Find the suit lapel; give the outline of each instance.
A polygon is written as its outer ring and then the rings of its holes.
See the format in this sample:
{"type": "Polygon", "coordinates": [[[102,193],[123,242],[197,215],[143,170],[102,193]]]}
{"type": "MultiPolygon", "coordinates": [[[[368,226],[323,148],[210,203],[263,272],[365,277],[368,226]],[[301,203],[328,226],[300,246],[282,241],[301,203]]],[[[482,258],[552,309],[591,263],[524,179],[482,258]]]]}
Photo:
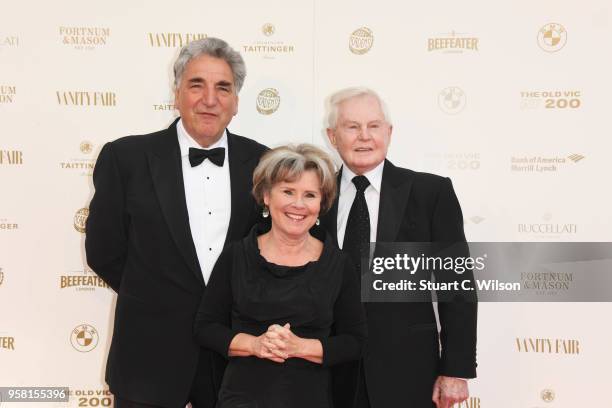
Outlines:
{"type": "Polygon", "coordinates": [[[331,207],[325,215],[321,219],[321,225],[333,238],[334,242],[338,245],[337,234],[337,219],[338,207],[340,191],[340,186],[342,171],[341,167],[337,175],[337,183],[336,187],[337,193],[333,203],[331,207]]]}
{"type": "Polygon", "coordinates": [[[159,134],[153,142],[153,148],[148,153],[149,164],[153,183],[163,214],[172,236],[179,250],[189,267],[203,285],[203,278],[196,254],[195,247],[190,229],[182,171],[182,165],[176,129],[177,120],[166,131],[159,134]]]}
{"type": "Polygon", "coordinates": [[[390,161],[385,160],[383,171],[379,207],[378,224],[376,238],[376,242],[395,242],[398,230],[405,213],[405,209],[407,204],[413,182],[412,177],[407,178],[399,173],[396,167],[390,161]]]}
{"type": "Polygon", "coordinates": [[[230,176],[231,200],[231,210],[230,221],[226,237],[224,246],[231,242],[244,225],[248,225],[251,212],[255,209],[250,205],[250,201],[244,201],[244,197],[249,197],[251,193],[249,189],[251,185],[252,172],[247,164],[252,154],[241,147],[239,139],[228,131],[228,153],[230,176]]]}

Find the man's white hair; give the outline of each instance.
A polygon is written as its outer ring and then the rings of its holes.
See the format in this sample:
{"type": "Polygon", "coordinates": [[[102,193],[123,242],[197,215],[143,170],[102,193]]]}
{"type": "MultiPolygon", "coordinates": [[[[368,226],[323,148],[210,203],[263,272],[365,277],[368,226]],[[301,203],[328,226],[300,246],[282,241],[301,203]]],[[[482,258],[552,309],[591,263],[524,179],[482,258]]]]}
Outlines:
{"type": "Polygon", "coordinates": [[[349,87],[340,90],[332,94],[327,101],[327,128],[331,129],[335,129],[337,124],[339,105],[343,102],[357,97],[368,96],[374,97],[378,102],[382,111],[386,122],[390,125],[392,124],[391,119],[386,104],[378,94],[372,89],[365,87],[349,87]]]}

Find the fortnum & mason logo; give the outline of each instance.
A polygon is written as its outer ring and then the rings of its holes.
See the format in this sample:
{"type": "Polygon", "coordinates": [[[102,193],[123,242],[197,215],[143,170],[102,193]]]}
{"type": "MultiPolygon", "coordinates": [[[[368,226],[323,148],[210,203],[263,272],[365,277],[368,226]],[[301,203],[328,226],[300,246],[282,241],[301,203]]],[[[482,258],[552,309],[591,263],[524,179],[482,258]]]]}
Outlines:
{"type": "Polygon", "coordinates": [[[453,86],[443,89],[438,95],[438,105],[441,110],[445,113],[450,115],[454,115],[458,114],[463,111],[466,105],[467,101],[466,94],[462,89],[458,87],[453,86]]]}
{"type": "Polygon", "coordinates": [[[263,115],[270,115],[277,111],[280,105],[280,96],[278,91],[274,88],[266,88],[259,93],[256,99],[256,108],[259,113],[263,115]]]}
{"type": "Polygon", "coordinates": [[[16,86],[12,85],[0,85],[0,104],[6,104],[13,103],[16,96],[16,86]]]}
{"type": "Polygon", "coordinates": [[[89,352],[96,348],[99,340],[99,335],[97,330],[92,326],[88,324],[81,324],[72,330],[70,337],[70,343],[74,349],[80,352],[89,352]]]}
{"type": "Polygon", "coordinates": [[[86,224],[87,218],[89,214],[89,209],[85,207],[86,208],[82,208],[77,211],[74,217],[73,223],[75,230],[81,233],[85,233],[86,231],[86,224]]]}
{"type": "Polygon", "coordinates": [[[374,38],[372,30],[367,27],[360,27],[351,33],[349,40],[349,49],[353,54],[360,55],[366,54],[373,47],[374,38]]]}
{"type": "Polygon", "coordinates": [[[73,47],[78,50],[92,50],[106,45],[110,35],[110,29],[103,27],[73,27],[59,26],[59,34],[62,44],[73,47]]]}
{"type": "Polygon", "coordinates": [[[537,43],[541,49],[547,52],[556,52],[562,49],[565,45],[567,41],[567,31],[561,24],[555,23],[549,23],[540,28],[537,37],[537,43]]]}

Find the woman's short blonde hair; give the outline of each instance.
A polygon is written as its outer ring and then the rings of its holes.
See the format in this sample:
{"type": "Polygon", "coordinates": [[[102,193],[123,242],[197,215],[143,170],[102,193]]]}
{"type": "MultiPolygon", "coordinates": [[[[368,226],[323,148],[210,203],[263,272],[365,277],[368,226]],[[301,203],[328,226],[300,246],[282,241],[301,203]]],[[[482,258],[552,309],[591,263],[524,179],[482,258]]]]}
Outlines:
{"type": "Polygon", "coordinates": [[[276,183],[287,181],[291,182],[297,180],[305,171],[314,171],[318,176],[320,183],[321,198],[320,213],[324,215],[331,207],[336,195],[336,182],[335,167],[330,156],[321,149],[311,144],[281,146],[270,150],[263,155],[253,173],[253,196],[259,205],[264,206],[264,193],[268,193],[276,183]]]}

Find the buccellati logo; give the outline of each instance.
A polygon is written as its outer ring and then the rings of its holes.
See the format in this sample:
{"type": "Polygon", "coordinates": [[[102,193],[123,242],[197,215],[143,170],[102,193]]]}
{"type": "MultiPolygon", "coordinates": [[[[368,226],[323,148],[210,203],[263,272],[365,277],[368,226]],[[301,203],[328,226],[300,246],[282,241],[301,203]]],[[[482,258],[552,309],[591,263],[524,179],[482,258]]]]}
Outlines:
{"type": "Polygon", "coordinates": [[[274,88],[266,88],[259,93],[256,99],[256,105],[257,111],[261,114],[265,115],[269,115],[277,111],[280,105],[280,96],[278,91],[274,88]]]}
{"type": "Polygon", "coordinates": [[[373,44],[374,38],[372,30],[366,27],[360,27],[351,33],[349,40],[349,50],[354,54],[358,55],[362,55],[368,52],[372,48],[373,44]]]}
{"type": "Polygon", "coordinates": [[[556,23],[549,23],[540,28],[538,32],[537,41],[541,49],[547,52],[556,52],[562,49],[565,45],[567,41],[567,32],[565,28],[560,24],[556,23]]]}
{"type": "Polygon", "coordinates": [[[542,400],[543,401],[549,403],[554,401],[555,397],[555,392],[551,389],[546,389],[542,390],[540,395],[542,400]]]}
{"type": "Polygon", "coordinates": [[[86,224],[87,218],[89,214],[89,209],[87,208],[80,208],[76,213],[74,217],[74,227],[77,231],[81,233],[85,233],[86,231],[86,224]]]}
{"type": "Polygon", "coordinates": [[[459,87],[452,86],[444,89],[438,94],[438,104],[441,110],[445,113],[450,115],[454,115],[460,113],[465,108],[467,100],[465,92],[459,87]]]}
{"type": "Polygon", "coordinates": [[[92,351],[96,347],[98,343],[99,337],[97,330],[92,326],[88,324],[80,324],[72,330],[70,338],[70,342],[74,349],[80,352],[88,352],[92,351]]]}

